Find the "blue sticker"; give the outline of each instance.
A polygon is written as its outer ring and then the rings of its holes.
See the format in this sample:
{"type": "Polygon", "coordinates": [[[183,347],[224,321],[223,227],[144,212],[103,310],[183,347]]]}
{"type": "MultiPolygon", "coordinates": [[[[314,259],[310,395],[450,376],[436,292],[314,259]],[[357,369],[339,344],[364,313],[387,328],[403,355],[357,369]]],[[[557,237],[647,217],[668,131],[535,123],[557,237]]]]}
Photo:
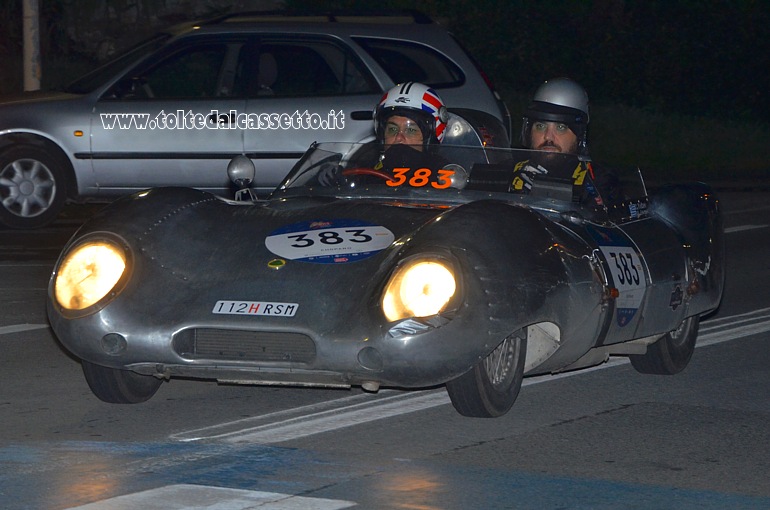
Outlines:
{"type": "Polygon", "coordinates": [[[680,285],[676,285],[674,289],[671,294],[669,305],[674,311],[683,304],[684,299],[684,293],[680,285]]]}

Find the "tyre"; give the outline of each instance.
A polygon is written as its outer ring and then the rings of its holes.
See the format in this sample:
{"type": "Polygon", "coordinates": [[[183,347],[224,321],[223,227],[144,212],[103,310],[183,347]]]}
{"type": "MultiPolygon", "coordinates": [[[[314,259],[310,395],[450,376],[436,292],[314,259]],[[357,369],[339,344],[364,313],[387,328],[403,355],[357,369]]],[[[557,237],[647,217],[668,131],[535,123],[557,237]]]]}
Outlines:
{"type": "Polygon", "coordinates": [[[127,404],[140,403],[150,399],[157,391],[163,380],[154,377],[135,373],[130,371],[105,367],[81,360],[82,368],[87,382],[94,395],[104,402],[120,404],[127,404]]]}
{"type": "Polygon", "coordinates": [[[694,352],[699,326],[699,316],[693,316],[684,320],[677,329],[668,333],[653,344],[648,346],[646,354],[640,355],[629,355],[632,366],[640,373],[664,375],[671,375],[681,372],[688,364],[694,352]]]}
{"type": "Polygon", "coordinates": [[[60,212],[65,202],[67,194],[65,178],[67,165],[62,156],[43,146],[23,145],[6,147],[0,154],[0,224],[17,229],[30,229],[42,227],[52,222],[60,212]]]}
{"type": "Polygon", "coordinates": [[[521,388],[526,354],[526,333],[522,333],[509,336],[491,353],[477,364],[468,372],[446,384],[446,388],[454,407],[460,414],[470,417],[498,417],[504,415],[513,405],[521,388]]]}

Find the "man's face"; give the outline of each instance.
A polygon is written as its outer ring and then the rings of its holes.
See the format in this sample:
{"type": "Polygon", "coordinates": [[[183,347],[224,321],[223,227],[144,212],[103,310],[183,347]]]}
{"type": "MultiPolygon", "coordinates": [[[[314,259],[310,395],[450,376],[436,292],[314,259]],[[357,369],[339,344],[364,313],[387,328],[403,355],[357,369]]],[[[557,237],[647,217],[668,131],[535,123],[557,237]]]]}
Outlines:
{"type": "Polygon", "coordinates": [[[532,124],[530,138],[530,149],[567,153],[576,153],[578,141],[577,137],[569,127],[563,123],[540,121],[535,120],[532,124]]]}
{"type": "Polygon", "coordinates": [[[406,117],[395,115],[387,119],[384,129],[384,139],[385,149],[395,144],[408,144],[414,146],[415,149],[422,150],[423,137],[422,132],[418,124],[414,121],[406,117]]]}

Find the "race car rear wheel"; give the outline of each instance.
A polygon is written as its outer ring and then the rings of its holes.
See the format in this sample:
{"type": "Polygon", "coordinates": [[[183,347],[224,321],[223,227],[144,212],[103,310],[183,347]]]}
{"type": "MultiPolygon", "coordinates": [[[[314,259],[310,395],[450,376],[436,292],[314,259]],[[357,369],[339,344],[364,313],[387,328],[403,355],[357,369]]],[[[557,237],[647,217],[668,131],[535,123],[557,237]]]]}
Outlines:
{"type": "Polygon", "coordinates": [[[629,355],[632,366],[640,373],[664,375],[672,375],[682,371],[688,364],[694,351],[699,327],[699,316],[693,316],[684,320],[677,329],[668,333],[653,344],[648,346],[646,354],[640,355],[629,355]]]}
{"type": "Polygon", "coordinates": [[[104,402],[122,404],[142,403],[152,397],[157,391],[163,380],[150,376],[138,374],[130,371],[100,366],[86,361],[81,361],[82,367],[87,382],[94,395],[104,402]]]}
{"type": "Polygon", "coordinates": [[[521,388],[526,354],[526,332],[520,332],[505,339],[498,347],[466,373],[446,384],[447,391],[454,407],[462,415],[472,417],[498,417],[504,415],[513,405],[521,388]]]}

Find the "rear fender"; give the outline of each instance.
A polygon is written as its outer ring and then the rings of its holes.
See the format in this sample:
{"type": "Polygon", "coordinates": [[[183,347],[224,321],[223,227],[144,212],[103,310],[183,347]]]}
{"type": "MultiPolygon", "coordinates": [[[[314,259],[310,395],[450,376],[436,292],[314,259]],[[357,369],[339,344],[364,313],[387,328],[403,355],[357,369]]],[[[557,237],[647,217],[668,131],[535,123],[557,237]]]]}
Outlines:
{"type": "Polygon", "coordinates": [[[649,212],[669,225],[681,238],[687,257],[687,264],[689,271],[687,292],[691,297],[689,305],[688,315],[702,314],[716,309],[721,301],[725,280],[724,259],[725,255],[723,225],[721,205],[716,195],[708,185],[701,183],[668,185],[650,195],[649,212]]]}

